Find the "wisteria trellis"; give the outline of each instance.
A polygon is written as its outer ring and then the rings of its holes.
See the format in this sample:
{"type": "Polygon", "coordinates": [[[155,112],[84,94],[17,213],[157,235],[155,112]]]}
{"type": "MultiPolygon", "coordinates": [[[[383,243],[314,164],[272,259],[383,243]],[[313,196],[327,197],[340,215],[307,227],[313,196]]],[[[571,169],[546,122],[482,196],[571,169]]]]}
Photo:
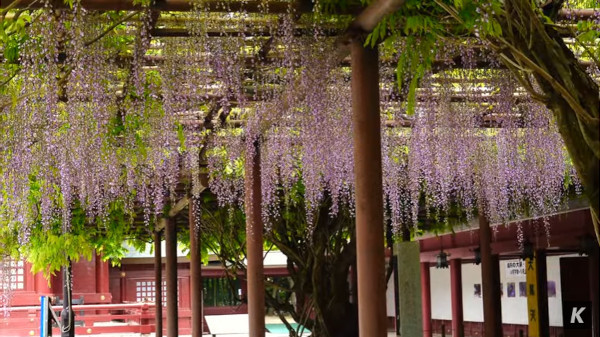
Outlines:
{"type": "MultiPolygon", "coordinates": [[[[111,200],[124,199],[130,209],[142,209],[147,223],[172,201],[181,178],[189,177],[191,191],[196,194],[200,191],[199,175],[203,161],[207,160],[211,189],[223,204],[243,202],[243,161],[247,150],[258,140],[262,157],[263,216],[266,224],[279,214],[277,198],[300,180],[304,186],[308,215],[327,196],[333,200],[332,215],[342,206],[352,207],[354,186],[349,68],[340,67],[334,56],[334,40],[328,37],[318,16],[301,19],[311,34],[297,35],[294,28],[298,17],[293,11],[278,18],[265,14],[260,21],[270,33],[269,40],[253,38],[250,27],[260,15],[241,12],[216,18],[197,4],[186,27],[192,35],[185,38],[152,39],[149,34],[153,20],[151,10],[140,13],[141,24],[125,27],[140,33],[134,40],[128,71],[118,72],[123,55],[115,55],[114,41],[107,38],[90,44],[86,42],[103,32],[102,19],[75,4],[72,10],[40,12],[37,22],[29,27],[30,38],[21,50],[21,73],[10,82],[4,92],[0,127],[1,223],[21,228],[21,240],[27,241],[31,223],[61,220],[65,231],[69,231],[70,211],[76,202],[92,217],[103,217],[111,200]],[[229,18],[232,24],[222,26],[223,32],[235,26],[239,34],[210,37],[207,29],[229,18]],[[258,51],[270,54],[269,64],[254,54],[258,51]],[[147,66],[148,59],[160,59],[161,67],[147,66]],[[33,196],[32,182],[40,183],[39,195],[33,196]]],[[[576,180],[550,113],[526,95],[504,69],[494,68],[477,72],[469,66],[469,58],[482,57],[469,48],[450,50],[440,47],[439,57],[446,60],[449,53],[463,53],[464,66],[455,70],[450,62],[445,71],[427,75],[418,94],[415,114],[408,117],[391,72],[382,71],[382,146],[386,209],[395,228],[416,224],[421,212],[434,208],[446,213],[456,204],[470,215],[477,209],[494,222],[502,222],[524,213],[544,214],[557,209],[566,190],[565,182],[576,180]],[[473,81],[473,76],[481,76],[485,81],[473,81]]],[[[399,56],[388,56],[387,63],[399,56]]]]}

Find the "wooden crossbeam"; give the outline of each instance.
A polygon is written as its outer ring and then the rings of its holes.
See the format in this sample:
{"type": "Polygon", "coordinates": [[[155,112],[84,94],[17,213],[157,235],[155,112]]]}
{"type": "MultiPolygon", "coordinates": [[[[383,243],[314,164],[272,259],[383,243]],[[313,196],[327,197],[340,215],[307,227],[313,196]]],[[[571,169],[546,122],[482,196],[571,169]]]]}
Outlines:
{"type": "MultiPolygon", "coordinates": [[[[296,11],[305,13],[312,11],[312,7],[298,6],[296,2],[276,0],[276,1],[260,1],[255,0],[245,1],[239,1],[207,0],[202,2],[201,6],[202,10],[212,12],[238,12],[272,14],[284,14],[296,11]]],[[[136,4],[134,0],[81,0],[82,7],[88,10],[124,10],[128,11],[145,9],[140,4],[136,4]]],[[[165,0],[158,2],[152,6],[152,10],[165,11],[180,11],[182,12],[194,10],[193,1],[187,0],[165,0]]],[[[37,0],[18,0],[8,1],[2,0],[0,4],[0,8],[5,8],[11,5],[13,2],[18,1],[12,8],[18,9],[27,8],[35,9],[44,7],[44,2],[37,0]]],[[[54,8],[68,8],[63,0],[52,0],[51,3],[54,8]]],[[[349,9],[349,14],[353,11],[349,9]]]]}
{"type": "MultiPolygon", "coordinates": [[[[210,12],[238,12],[272,14],[283,14],[290,13],[290,9],[297,13],[309,13],[313,11],[312,6],[299,5],[297,2],[280,0],[270,1],[251,0],[247,1],[215,0],[204,0],[202,4],[202,10],[210,12]]],[[[373,3],[364,9],[358,6],[349,6],[334,13],[341,15],[358,15],[350,30],[358,30],[370,31],[386,15],[398,9],[404,0],[380,0],[373,3]]],[[[130,11],[145,9],[133,0],[81,0],[82,7],[88,10],[121,10],[130,11]]],[[[194,10],[191,0],[165,0],[156,2],[152,7],[153,10],[183,12],[194,10]]],[[[598,9],[562,9],[557,17],[561,20],[586,20],[598,15],[598,9]]],[[[36,9],[44,7],[44,1],[36,0],[0,0],[0,8],[27,9],[36,9]]],[[[66,8],[69,6],[62,0],[50,0],[52,8],[66,8]]]]}
{"type": "MultiPolygon", "coordinates": [[[[211,30],[206,32],[205,35],[209,37],[271,37],[274,35],[271,29],[267,28],[263,28],[259,29],[229,30],[211,30]]],[[[151,31],[151,35],[154,37],[189,37],[194,35],[186,28],[156,28],[151,31]]],[[[295,28],[293,35],[296,37],[312,35],[314,34],[314,29],[310,28],[295,28]]],[[[337,36],[342,33],[342,29],[335,29],[322,29],[318,31],[321,36],[337,36]]]]}

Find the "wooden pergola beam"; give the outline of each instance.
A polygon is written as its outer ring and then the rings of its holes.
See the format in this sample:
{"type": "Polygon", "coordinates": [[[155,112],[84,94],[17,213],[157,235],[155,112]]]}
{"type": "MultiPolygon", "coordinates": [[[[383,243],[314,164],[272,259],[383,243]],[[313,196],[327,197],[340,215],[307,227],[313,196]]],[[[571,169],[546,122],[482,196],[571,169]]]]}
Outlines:
{"type": "MultiPolygon", "coordinates": [[[[270,1],[251,0],[247,1],[204,0],[202,4],[202,10],[212,12],[239,12],[271,14],[287,14],[291,6],[298,13],[309,13],[313,11],[312,6],[306,6],[306,1],[302,4],[282,0],[270,1]]],[[[341,15],[355,14],[360,13],[353,24],[353,28],[361,28],[366,31],[372,30],[379,21],[386,15],[398,9],[404,0],[384,0],[376,1],[363,10],[358,6],[350,6],[335,13],[341,15]]],[[[81,0],[82,6],[88,10],[123,10],[130,11],[145,9],[140,4],[134,4],[135,0],[81,0]]],[[[184,12],[194,10],[193,6],[190,0],[163,0],[157,2],[151,9],[159,11],[179,11],[184,12]]],[[[598,14],[596,9],[562,9],[558,16],[560,20],[589,19],[598,14]]],[[[0,8],[6,8],[17,2],[12,8],[17,9],[36,9],[44,7],[44,2],[39,0],[1,0],[0,8]]],[[[55,8],[68,8],[63,0],[51,0],[51,5],[55,8]]]]}
{"type": "MultiPolygon", "coordinates": [[[[507,69],[504,65],[499,63],[495,64],[485,59],[477,59],[470,63],[463,62],[462,56],[459,55],[451,59],[440,59],[434,60],[431,66],[431,71],[434,73],[450,69],[468,68],[477,69],[507,69]]],[[[165,62],[166,58],[160,55],[147,55],[143,57],[144,66],[160,66],[165,62]]],[[[264,66],[277,65],[282,56],[276,54],[267,56],[261,60],[260,66],[264,66]]],[[[344,46],[341,46],[338,55],[344,57],[338,58],[340,67],[350,67],[350,59],[347,54],[343,55],[346,51],[344,46]]],[[[255,61],[256,57],[252,55],[245,56],[246,68],[256,68],[257,66],[255,61]]],[[[115,64],[120,66],[128,64],[131,60],[131,56],[120,56],[115,59],[115,64]]],[[[396,60],[391,59],[380,60],[380,66],[392,67],[396,67],[396,60]]],[[[585,66],[593,65],[593,61],[579,60],[580,65],[585,66]]],[[[184,33],[178,30],[173,32],[184,33]]],[[[0,60],[3,58],[0,55],[0,60]]]]}
{"type": "Polygon", "coordinates": [[[165,217],[160,218],[157,224],[156,230],[159,231],[163,230],[166,226],[169,219],[169,218],[173,218],[186,207],[187,207],[189,202],[189,198],[186,194],[185,196],[175,203],[166,215],[165,217]]]}
{"type": "Polygon", "coordinates": [[[347,30],[340,36],[336,42],[338,47],[336,53],[337,61],[342,62],[350,53],[350,46],[353,41],[358,38],[362,38],[372,31],[383,18],[399,9],[403,4],[405,0],[376,0],[362,11],[349,26],[347,30]]]}
{"type": "MultiPolygon", "coordinates": [[[[264,37],[266,38],[274,36],[272,29],[266,28],[259,28],[257,29],[233,30],[222,30],[220,31],[215,29],[207,31],[205,35],[209,37],[264,37]]],[[[193,36],[189,29],[185,28],[155,28],[150,32],[153,37],[189,37],[193,36]]],[[[294,29],[293,35],[296,37],[312,35],[315,29],[298,27],[294,29]]],[[[331,28],[332,29],[324,29],[319,31],[321,35],[328,36],[339,36],[343,30],[331,28]]]]}
{"type": "MultiPolygon", "coordinates": [[[[214,12],[241,12],[271,14],[285,14],[290,12],[290,8],[303,13],[312,12],[312,7],[302,6],[295,2],[283,1],[262,1],[258,0],[242,1],[229,1],[207,0],[202,2],[200,7],[203,11],[214,12]]],[[[81,0],[82,7],[88,10],[123,10],[127,11],[140,10],[145,8],[139,4],[136,4],[134,0],[81,0]]],[[[183,12],[195,10],[191,0],[163,0],[155,3],[150,9],[160,11],[178,11],[183,12]]],[[[44,2],[37,0],[16,0],[12,1],[1,1],[0,8],[5,8],[11,5],[14,1],[19,2],[11,8],[19,9],[28,8],[35,9],[44,7],[44,2]]],[[[53,8],[69,8],[62,0],[54,0],[50,1],[53,8]]]]}

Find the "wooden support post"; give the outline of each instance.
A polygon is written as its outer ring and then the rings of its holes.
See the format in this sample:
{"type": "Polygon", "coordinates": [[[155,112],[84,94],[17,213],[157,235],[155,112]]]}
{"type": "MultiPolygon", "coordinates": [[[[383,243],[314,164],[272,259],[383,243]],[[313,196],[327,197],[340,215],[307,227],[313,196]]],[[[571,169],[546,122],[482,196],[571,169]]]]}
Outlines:
{"type": "Polygon", "coordinates": [[[167,310],[167,337],[178,337],[178,296],[177,259],[177,248],[176,223],[173,218],[168,218],[165,230],[166,252],[166,266],[167,310]]]}
{"type": "Polygon", "coordinates": [[[461,269],[462,265],[462,261],[459,259],[450,259],[451,285],[451,297],[452,319],[452,337],[464,337],[463,316],[462,286],[462,273],[461,269]]]}
{"type": "Polygon", "coordinates": [[[161,231],[157,229],[154,233],[154,257],[155,291],[155,337],[162,337],[163,329],[163,315],[162,292],[162,248],[161,244],[162,238],[161,231]]]}
{"type": "MultiPolygon", "coordinates": [[[[108,261],[102,261],[102,254],[96,254],[95,259],[96,293],[100,295],[100,299],[102,303],[110,303],[111,299],[111,295],[109,287],[109,281],[110,283],[109,274],[109,268],[108,261]]],[[[109,314],[109,310],[97,310],[96,313],[101,315],[105,314],[109,314]]]]}
{"type": "MultiPolygon", "coordinates": [[[[53,294],[53,291],[51,287],[52,285],[51,283],[50,286],[48,280],[44,277],[43,272],[39,272],[35,274],[35,290],[37,294],[47,296],[53,294]]],[[[51,281],[55,278],[53,277],[52,276],[51,281]]]]}
{"type": "Polygon", "coordinates": [[[422,308],[423,332],[423,337],[432,337],[431,310],[431,301],[430,278],[430,266],[428,262],[422,262],[421,265],[421,286],[422,308]]]}
{"type": "Polygon", "coordinates": [[[108,261],[102,261],[102,254],[97,254],[95,258],[96,276],[96,292],[103,295],[110,293],[109,284],[109,268],[108,261]]]}
{"type": "Polygon", "coordinates": [[[365,48],[359,39],[351,41],[352,93],[353,127],[356,198],[356,221],[359,333],[360,337],[383,337],[387,335],[386,318],[386,298],[383,214],[380,119],[379,96],[378,53],[376,49],[365,48]]]}
{"type": "Polygon", "coordinates": [[[592,337],[600,337],[600,290],[600,277],[599,273],[600,269],[600,262],[599,257],[600,249],[594,242],[591,246],[591,250],[589,254],[589,268],[590,290],[590,298],[592,306],[592,337]]]}
{"type": "Polygon", "coordinates": [[[256,141],[251,148],[254,153],[247,153],[245,164],[245,201],[246,223],[247,267],[247,279],[249,328],[250,336],[255,337],[265,337],[265,300],[263,254],[263,229],[261,209],[262,199],[261,189],[260,148],[258,141],[256,141]]]}
{"type": "Polygon", "coordinates": [[[593,278],[590,278],[590,272],[598,273],[598,269],[590,271],[590,256],[586,257],[579,256],[577,257],[560,257],[560,266],[561,297],[562,307],[563,327],[564,337],[590,337],[594,336],[593,329],[593,303],[597,301],[597,297],[593,299],[591,290],[593,278]]]}
{"type": "Polygon", "coordinates": [[[497,255],[492,255],[491,246],[491,231],[489,223],[483,214],[479,214],[479,230],[481,257],[482,285],[483,308],[484,322],[484,332],[486,337],[502,337],[501,300],[500,295],[499,272],[499,260],[497,255]]]}
{"type": "Polygon", "coordinates": [[[201,256],[200,229],[198,223],[196,220],[196,203],[199,201],[192,197],[190,197],[190,201],[188,205],[189,213],[190,250],[190,274],[191,306],[191,313],[192,337],[201,337],[203,332],[203,308],[201,267],[201,256]]]}
{"type": "MultiPolygon", "coordinates": [[[[28,292],[36,292],[36,275],[31,273],[32,272],[25,272],[23,276],[24,287],[23,289],[28,292]]],[[[24,271],[28,271],[32,270],[32,264],[24,260],[23,265],[24,271]]]]}

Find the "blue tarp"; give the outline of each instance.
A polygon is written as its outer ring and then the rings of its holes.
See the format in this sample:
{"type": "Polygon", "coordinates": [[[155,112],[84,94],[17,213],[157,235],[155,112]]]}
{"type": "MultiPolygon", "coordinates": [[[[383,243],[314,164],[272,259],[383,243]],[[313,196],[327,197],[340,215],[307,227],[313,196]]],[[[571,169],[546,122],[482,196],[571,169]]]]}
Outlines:
{"type": "MultiPolygon", "coordinates": [[[[266,329],[271,333],[278,334],[283,334],[288,333],[288,330],[284,323],[279,323],[275,324],[273,323],[271,324],[265,324],[266,329]]],[[[299,324],[297,323],[290,323],[291,326],[296,330],[298,330],[299,324]]],[[[304,328],[303,332],[306,333],[311,333],[309,332],[311,331],[306,328],[304,328]]]]}

